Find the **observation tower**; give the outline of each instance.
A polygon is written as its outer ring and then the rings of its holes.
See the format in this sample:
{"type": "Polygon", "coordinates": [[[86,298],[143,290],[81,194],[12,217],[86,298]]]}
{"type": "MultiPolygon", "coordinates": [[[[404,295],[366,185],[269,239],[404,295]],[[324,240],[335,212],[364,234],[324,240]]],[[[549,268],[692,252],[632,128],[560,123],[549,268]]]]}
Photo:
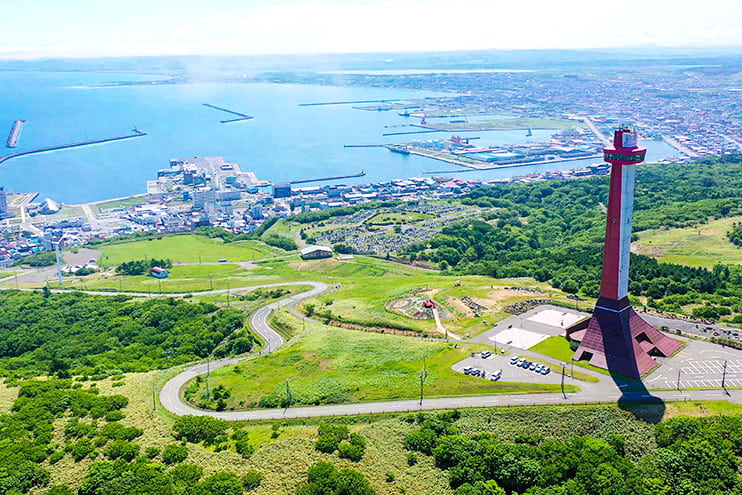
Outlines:
{"type": "Polygon", "coordinates": [[[568,331],[569,337],[581,342],[573,357],[576,360],[587,360],[593,365],[632,378],[639,378],[657,365],[651,356],[669,356],[681,347],[681,343],[664,335],[640,317],[630,305],[628,295],[630,250],[636,165],[645,160],[646,148],[638,147],[636,133],[627,127],[615,131],[613,145],[604,149],[604,160],[611,164],[611,172],[600,295],[586,329],[568,331]]]}

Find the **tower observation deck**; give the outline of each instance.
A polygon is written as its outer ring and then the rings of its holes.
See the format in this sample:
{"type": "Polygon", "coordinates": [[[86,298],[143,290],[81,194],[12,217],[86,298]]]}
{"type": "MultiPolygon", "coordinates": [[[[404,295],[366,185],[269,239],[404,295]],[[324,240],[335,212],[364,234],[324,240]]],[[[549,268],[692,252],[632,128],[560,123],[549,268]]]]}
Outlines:
{"type": "Polygon", "coordinates": [[[630,305],[628,295],[630,250],[636,165],[644,161],[646,149],[638,146],[636,133],[629,129],[624,128],[615,131],[613,145],[604,149],[604,160],[612,165],[611,170],[600,296],[584,334],[577,338],[578,331],[568,332],[573,339],[582,341],[574,355],[575,360],[588,360],[591,364],[628,377],[639,378],[657,365],[651,356],[667,356],[678,350],[682,344],[660,332],[640,317],[630,305]]]}

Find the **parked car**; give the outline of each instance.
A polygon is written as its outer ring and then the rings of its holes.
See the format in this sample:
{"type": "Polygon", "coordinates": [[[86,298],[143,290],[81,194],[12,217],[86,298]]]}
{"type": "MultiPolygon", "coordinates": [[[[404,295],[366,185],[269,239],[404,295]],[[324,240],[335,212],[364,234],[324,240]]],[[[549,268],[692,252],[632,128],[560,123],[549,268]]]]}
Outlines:
{"type": "Polygon", "coordinates": [[[535,368],[532,370],[538,373],[540,373],[540,372],[543,367],[544,366],[540,364],[536,364],[535,368]]]}
{"type": "Polygon", "coordinates": [[[495,371],[490,377],[491,382],[492,381],[496,381],[500,379],[502,375],[502,370],[497,370],[499,371],[495,371]]]}
{"type": "Polygon", "coordinates": [[[548,375],[551,371],[549,367],[544,366],[541,371],[541,374],[544,375],[548,375]]]}
{"type": "Polygon", "coordinates": [[[535,370],[536,364],[535,362],[531,362],[529,365],[528,369],[531,370],[535,370]]]}
{"type": "Polygon", "coordinates": [[[519,359],[519,357],[517,356],[515,356],[510,359],[510,364],[512,365],[516,365],[519,359]]]}
{"type": "Polygon", "coordinates": [[[482,358],[486,359],[492,355],[492,353],[491,352],[486,350],[487,351],[482,351],[480,355],[481,355],[482,358]]]}

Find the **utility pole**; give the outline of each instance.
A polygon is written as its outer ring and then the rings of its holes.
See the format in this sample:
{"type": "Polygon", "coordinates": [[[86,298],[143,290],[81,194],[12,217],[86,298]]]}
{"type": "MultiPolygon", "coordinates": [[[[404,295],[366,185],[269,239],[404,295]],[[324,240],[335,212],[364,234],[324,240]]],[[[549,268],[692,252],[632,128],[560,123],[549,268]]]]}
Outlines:
{"type": "Polygon", "coordinates": [[[153,411],[157,410],[156,409],[156,397],[157,387],[153,387],[153,411]]]}
{"type": "Polygon", "coordinates": [[[291,406],[293,401],[289,384],[289,382],[288,377],[285,382],[286,383],[287,401],[287,408],[291,406]]]}
{"type": "Polygon", "coordinates": [[[213,284],[213,277],[210,273],[209,275],[210,283],[210,288],[213,292],[214,287],[213,284]]]}
{"type": "Polygon", "coordinates": [[[419,375],[420,379],[420,407],[422,407],[423,400],[424,396],[424,383],[427,377],[427,372],[426,359],[424,356],[424,367],[422,371],[421,371],[419,375]]]}
{"type": "Polygon", "coordinates": [[[725,382],[727,367],[727,360],[724,360],[723,368],[723,372],[721,384],[722,389],[726,392],[727,391],[726,389],[725,382]]]}
{"type": "Polygon", "coordinates": [[[210,356],[207,356],[207,370],[206,379],[207,397],[210,401],[211,396],[210,393],[209,385],[210,365],[210,356]]]}
{"type": "Polygon", "coordinates": [[[228,280],[227,283],[227,294],[226,292],[227,300],[227,306],[229,309],[230,305],[230,286],[228,280]]]}
{"type": "Polygon", "coordinates": [[[562,363],[561,385],[561,389],[562,393],[564,399],[566,399],[565,386],[565,373],[566,363],[562,363]]]}
{"type": "Polygon", "coordinates": [[[677,390],[679,391],[681,390],[680,385],[680,381],[681,371],[679,368],[677,376],[677,390]]]}

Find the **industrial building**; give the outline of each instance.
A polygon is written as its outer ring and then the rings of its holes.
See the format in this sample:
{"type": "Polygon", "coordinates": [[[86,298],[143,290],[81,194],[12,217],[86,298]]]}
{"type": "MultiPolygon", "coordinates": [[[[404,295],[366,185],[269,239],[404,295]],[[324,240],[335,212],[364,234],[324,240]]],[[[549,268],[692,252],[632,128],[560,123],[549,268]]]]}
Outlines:
{"type": "Polygon", "coordinates": [[[317,245],[304,248],[300,251],[301,258],[306,260],[311,259],[331,258],[333,254],[333,250],[329,247],[325,246],[315,246],[317,245]]]}

